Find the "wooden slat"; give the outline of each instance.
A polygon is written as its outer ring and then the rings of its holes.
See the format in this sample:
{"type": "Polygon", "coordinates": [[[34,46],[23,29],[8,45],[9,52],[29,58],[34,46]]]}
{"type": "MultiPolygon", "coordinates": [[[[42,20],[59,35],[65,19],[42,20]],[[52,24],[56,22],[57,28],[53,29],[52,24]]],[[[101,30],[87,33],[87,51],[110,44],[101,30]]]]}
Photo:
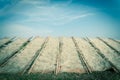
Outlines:
{"type": "Polygon", "coordinates": [[[36,60],[40,55],[41,51],[45,48],[47,43],[49,39],[50,38],[46,38],[44,42],[42,43],[41,47],[37,50],[35,54],[32,58],[27,64],[24,69],[21,73],[21,74],[25,74],[29,73],[32,67],[33,65],[34,67],[34,63],[36,60]]]}
{"type": "Polygon", "coordinates": [[[111,67],[108,62],[107,62],[103,59],[102,58],[95,50],[96,49],[92,48],[90,44],[86,41],[84,39],[76,38],[76,40],[80,49],[81,50],[84,57],[88,63],[89,67],[90,65],[91,71],[104,71],[110,68],[111,68],[111,67]]]}
{"type": "Polygon", "coordinates": [[[55,73],[56,75],[60,72],[61,68],[61,55],[63,47],[63,45],[62,41],[63,43],[62,38],[61,36],[59,39],[59,50],[56,57],[56,64],[54,65],[56,65],[55,69],[55,73]]]}
{"type": "Polygon", "coordinates": [[[2,38],[4,39],[0,39],[0,46],[9,41],[9,38],[2,38]]]}
{"type": "Polygon", "coordinates": [[[120,63],[119,65],[120,60],[120,56],[113,50],[103,42],[101,40],[97,39],[90,39],[92,43],[96,44],[95,45],[105,56],[114,66],[115,64],[115,66],[119,71],[120,69],[120,63]]]}
{"type": "Polygon", "coordinates": [[[47,43],[45,48],[41,51],[39,56],[36,60],[30,71],[30,73],[34,73],[41,72],[39,73],[53,72],[55,71],[56,57],[59,51],[59,43],[57,38],[52,38],[50,37],[48,42],[47,43]]]}
{"type": "Polygon", "coordinates": [[[0,51],[0,66],[4,61],[5,60],[11,56],[12,55],[16,53],[16,51],[18,51],[23,44],[28,40],[26,39],[18,39],[16,40],[12,43],[10,44],[6,47],[1,50],[0,51]]]}
{"type": "Polygon", "coordinates": [[[79,47],[79,46],[75,38],[73,36],[72,39],[75,45],[76,49],[76,50],[78,53],[79,58],[84,68],[87,73],[91,73],[92,71],[92,69],[89,65],[83,54],[83,53],[79,47]]]}
{"type": "Polygon", "coordinates": [[[120,52],[117,50],[112,46],[103,39],[98,37],[98,39],[105,43],[107,46],[113,50],[114,50],[114,52],[120,56],[120,52]]]}
{"type": "Polygon", "coordinates": [[[63,49],[62,48],[61,59],[61,71],[59,72],[70,72],[81,73],[85,73],[84,67],[83,66],[80,60],[79,59],[78,52],[77,54],[76,48],[73,41],[72,42],[72,38],[63,38],[63,43],[62,41],[63,45],[63,48],[62,46],[63,49]]]}
{"type": "Polygon", "coordinates": [[[30,38],[25,41],[25,42],[20,44],[21,46],[18,47],[20,48],[15,48],[15,51],[12,52],[11,55],[7,56],[3,61],[4,62],[1,62],[0,66],[5,65],[3,64],[7,63],[8,60],[18,53],[25,48],[28,43],[29,45],[29,43],[32,38],[31,36],[30,38]],[[22,44],[23,45],[21,45],[21,44],[22,44]]]}
{"type": "MultiPolygon", "coordinates": [[[[111,68],[110,69],[112,69],[116,72],[118,72],[119,71],[114,64],[110,61],[109,60],[109,59],[105,57],[105,55],[100,51],[101,50],[97,48],[93,42],[90,42],[92,41],[88,38],[87,38],[83,40],[86,40],[91,46],[91,47],[95,48],[94,49],[98,54],[99,55],[101,56],[103,60],[105,60],[108,64],[109,62],[109,64],[111,68]]],[[[109,70],[109,69],[108,69],[108,70],[109,70]]]]}
{"type": "Polygon", "coordinates": [[[12,40],[16,37],[12,38],[6,38],[0,39],[0,48],[4,47],[10,43],[12,42],[12,40]]]}
{"type": "Polygon", "coordinates": [[[108,38],[108,39],[113,41],[119,44],[120,44],[120,40],[111,38],[108,38]]]}
{"type": "Polygon", "coordinates": [[[116,50],[120,53],[120,44],[117,42],[115,41],[117,40],[105,38],[104,41],[105,41],[116,50]]]}
{"type": "Polygon", "coordinates": [[[44,38],[36,38],[28,44],[24,50],[16,54],[13,58],[8,61],[8,63],[1,67],[0,68],[0,73],[21,73],[28,64],[30,61],[31,63],[31,60],[34,56],[36,52],[36,51],[40,49],[42,44],[43,44],[44,40],[44,38]]]}

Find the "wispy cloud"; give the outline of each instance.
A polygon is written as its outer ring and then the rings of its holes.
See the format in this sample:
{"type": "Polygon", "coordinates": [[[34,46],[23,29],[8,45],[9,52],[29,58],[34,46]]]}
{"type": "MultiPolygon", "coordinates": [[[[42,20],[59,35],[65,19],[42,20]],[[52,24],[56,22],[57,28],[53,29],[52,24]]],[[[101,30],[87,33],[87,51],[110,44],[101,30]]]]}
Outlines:
{"type": "Polygon", "coordinates": [[[28,18],[30,19],[24,20],[24,22],[47,22],[48,24],[57,25],[61,25],[68,24],[73,21],[77,20],[81,19],[80,20],[84,18],[88,18],[87,17],[95,15],[94,13],[86,13],[82,14],[73,15],[69,14],[67,15],[56,16],[56,13],[54,16],[49,14],[43,15],[37,15],[33,17],[28,18]]]}
{"type": "Polygon", "coordinates": [[[55,25],[63,25],[71,22],[79,19],[86,18],[86,17],[94,15],[94,13],[84,13],[86,14],[73,15],[69,15],[58,18],[56,22],[52,23],[55,25]]]}
{"type": "Polygon", "coordinates": [[[59,0],[57,1],[60,1],[58,5],[58,3],[53,4],[56,6],[59,6],[63,7],[67,6],[71,4],[73,0],[61,0],[62,1],[59,0]]]}
{"type": "Polygon", "coordinates": [[[24,4],[36,5],[40,5],[38,6],[48,4],[50,3],[50,0],[22,0],[21,3],[24,4]]]}
{"type": "MultiPolygon", "coordinates": [[[[32,5],[32,9],[31,7],[27,7],[25,11],[17,10],[18,11],[14,10],[11,12],[10,13],[15,15],[17,14],[22,16],[23,14],[23,17],[27,16],[26,17],[28,18],[22,18],[24,19],[22,20],[17,20],[20,22],[27,23],[42,22],[46,22],[47,24],[56,25],[62,25],[67,24],[71,22],[79,19],[86,18],[86,17],[94,15],[92,12],[87,12],[87,10],[78,11],[69,9],[67,6],[66,8],[65,5],[68,5],[72,3],[72,0],[67,0],[60,2],[62,3],[57,3],[50,5],[49,5],[51,1],[52,0],[20,0],[22,1],[18,4],[21,5],[25,6],[28,5],[32,5]],[[61,7],[62,6],[63,6],[65,7],[61,7]]],[[[19,19],[19,16],[17,16],[18,18],[19,19]]]]}

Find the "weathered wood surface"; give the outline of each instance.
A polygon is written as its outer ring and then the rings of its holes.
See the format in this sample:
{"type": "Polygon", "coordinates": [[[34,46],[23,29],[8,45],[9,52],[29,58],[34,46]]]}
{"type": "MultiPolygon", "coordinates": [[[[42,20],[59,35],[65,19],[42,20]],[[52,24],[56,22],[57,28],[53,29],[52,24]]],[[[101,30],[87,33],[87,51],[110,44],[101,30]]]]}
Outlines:
{"type": "Polygon", "coordinates": [[[0,46],[4,46],[0,48],[0,73],[18,73],[22,74],[27,73],[39,73],[54,72],[54,74],[62,73],[63,72],[67,72],[84,73],[90,73],[94,71],[103,71],[107,70],[112,69],[117,72],[119,72],[120,70],[120,40],[116,40],[109,38],[103,38],[105,39],[99,38],[95,38],[91,39],[87,38],[80,38],[68,37],[70,38],[64,37],[57,38],[53,37],[49,37],[45,38],[40,37],[36,37],[31,40],[30,39],[20,38],[13,40],[12,38],[8,38],[0,39],[0,46]],[[5,44],[8,42],[9,42],[9,44],[5,44]],[[8,41],[12,40],[11,41],[11,42],[8,41]]]}

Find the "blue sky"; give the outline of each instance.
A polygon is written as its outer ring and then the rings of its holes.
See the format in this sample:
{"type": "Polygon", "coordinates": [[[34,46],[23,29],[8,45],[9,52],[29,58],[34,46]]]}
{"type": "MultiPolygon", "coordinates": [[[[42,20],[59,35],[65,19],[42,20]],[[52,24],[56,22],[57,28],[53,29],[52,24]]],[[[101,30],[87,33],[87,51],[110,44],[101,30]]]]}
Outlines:
{"type": "Polygon", "coordinates": [[[110,37],[120,39],[120,1],[118,0],[0,0],[0,37],[10,36],[21,36],[25,37],[34,36],[66,36],[89,37],[94,37],[98,36],[103,37],[110,37]]]}

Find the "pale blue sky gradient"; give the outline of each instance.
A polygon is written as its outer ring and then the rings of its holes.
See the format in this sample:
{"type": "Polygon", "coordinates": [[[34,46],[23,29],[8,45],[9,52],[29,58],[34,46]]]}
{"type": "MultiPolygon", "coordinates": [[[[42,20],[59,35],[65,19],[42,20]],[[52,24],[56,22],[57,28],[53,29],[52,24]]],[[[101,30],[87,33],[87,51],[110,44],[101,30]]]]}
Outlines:
{"type": "Polygon", "coordinates": [[[103,37],[108,37],[120,39],[120,1],[118,0],[0,0],[0,37],[10,36],[21,36],[25,37],[36,36],[65,36],[88,37],[94,37],[98,36],[103,37]]]}

